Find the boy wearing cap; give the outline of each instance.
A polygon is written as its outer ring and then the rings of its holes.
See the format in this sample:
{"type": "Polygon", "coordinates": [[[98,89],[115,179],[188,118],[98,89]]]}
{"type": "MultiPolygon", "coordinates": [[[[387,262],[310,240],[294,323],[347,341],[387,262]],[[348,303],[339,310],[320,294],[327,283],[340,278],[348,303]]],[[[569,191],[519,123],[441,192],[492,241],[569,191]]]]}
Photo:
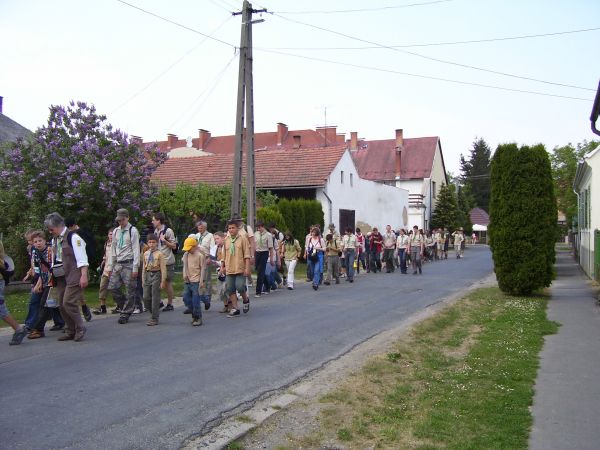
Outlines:
{"type": "Polygon", "coordinates": [[[165,288],[167,277],[167,270],[166,259],[164,255],[158,248],[158,242],[159,238],[154,234],[149,234],[146,239],[148,249],[143,256],[143,295],[144,305],[146,309],[151,311],[151,320],[147,322],[148,327],[158,325],[160,310],[160,290],[165,288]]]}
{"type": "Polygon", "coordinates": [[[200,303],[204,301],[206,310],[210,305],[207,295],[200,295],[199,290],[205,288],[205,281],[206,259],[195,237],[188,237],[184,242],[183,248],[184,254],[182,259],[183,265],[184,291],[182,295],[184,303],[188,309],[192,312],[192,326],[198,326],[202,325],[202,315],[200,303]]]}

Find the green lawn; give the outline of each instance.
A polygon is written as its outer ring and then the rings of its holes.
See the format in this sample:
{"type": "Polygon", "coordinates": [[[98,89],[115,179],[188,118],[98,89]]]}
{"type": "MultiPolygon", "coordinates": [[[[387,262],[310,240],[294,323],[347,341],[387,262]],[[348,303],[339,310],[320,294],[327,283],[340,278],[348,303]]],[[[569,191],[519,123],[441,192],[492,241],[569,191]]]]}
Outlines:
{"type": "Polygon", "coordinates": [[[300,436],[289,435],[290,445],[281,448],[321,448],[334,442],[343,448],[410,449],[526,449],[532,418],[529,408],[532,403],[534,382],[539,364],[538,354],[542,348],[544,335],[555,333],[558,325],[546,319],[546,298],[542,296],[525,297],[510,297],[503,294],[495,287],[477,291],[415,327],[408,337],[394,344],[394,349],[369,361],[359,372],[340,382],[338,388],[321,398],[320,429],[310,435],[300,436]]]}

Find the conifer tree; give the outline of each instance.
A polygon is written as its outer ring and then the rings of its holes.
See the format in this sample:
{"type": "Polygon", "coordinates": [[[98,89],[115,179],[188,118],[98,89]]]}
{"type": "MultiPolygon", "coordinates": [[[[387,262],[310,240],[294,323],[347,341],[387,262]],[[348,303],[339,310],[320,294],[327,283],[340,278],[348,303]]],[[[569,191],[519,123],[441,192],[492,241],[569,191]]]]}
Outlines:
{"type": "Polygon", "coordinates": [[[499,286],[503,291],[515,295],[528,295],[536,290],[550,285],[553,277],[554,247],[556,232],[556,206],[549,158],[543,146],[539,145],[532,147],[524,146],[519,149],[516,144],[505,144],[498,147],[492,161],[491,173],[490,224],[488,228],[496,275],[499,286]]]}
{"type": "Polygon", "coordinates": [[[479,138],[473,142],[468,161],[461,155],[460,163],[461,167],[461,177],[460,175],[461,184],[465,187],[468,194],[472,195],[475,205],[487,211],[489,210],[490,187],[490,166],[491,150],[483,138],[479,138]]]}
{"type": "Polygon", "coordinates": [[[452,229],[456,229],[460,226],[459,219],[459,214],[454,185],[442,185],[439,192],[436,204],[436,206],[431,218],[431,228],[437,228],[444,227],[452,229]]]}

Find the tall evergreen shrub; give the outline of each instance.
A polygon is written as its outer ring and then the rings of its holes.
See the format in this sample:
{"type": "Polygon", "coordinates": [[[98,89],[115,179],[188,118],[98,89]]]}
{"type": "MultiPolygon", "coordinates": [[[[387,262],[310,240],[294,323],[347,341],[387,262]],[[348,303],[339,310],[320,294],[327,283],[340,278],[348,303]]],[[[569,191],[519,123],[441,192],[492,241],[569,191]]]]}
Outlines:
{"type": "Polygon", "coordinates": [[[501,290],[514,295],[527,295],[536,290],[550,285],[553,277],[554,251],[554,240],[556,224],[556,203],[553,189],[549,157],[541,144],[533,147],[524,146],[519,149],[516,144],[505,144],[499,146],[492,161],[489,235],[496,275],[501,290]]]}

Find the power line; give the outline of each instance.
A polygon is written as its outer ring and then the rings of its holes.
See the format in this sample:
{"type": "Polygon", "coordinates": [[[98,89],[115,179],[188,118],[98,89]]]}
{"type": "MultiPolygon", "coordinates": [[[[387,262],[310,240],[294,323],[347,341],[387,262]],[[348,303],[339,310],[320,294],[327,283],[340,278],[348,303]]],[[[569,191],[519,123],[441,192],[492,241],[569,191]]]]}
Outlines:
{"type": "Polygon", "coordinates": [[[422,54],[382,44],[353,36],[347,34],[308,23],[289,18],[277,13],[271,13],[275,16],[287,21],[340,36],[357,41],[377,46],[377,47],[408,54],[425,59],[445,64],[491,73],[508,77],[520,79],[558,86],[578,89],[582,90],[595,91],[595,89],[561,83],[547,81],[493,70],[455,62],[427,56],[422,54]]]}
{"type": "Polygon", "coordinates": [[[237,50],[230,60],[226,64],[220,72],[215,76],[211,82],[190,104],[186,110],[167,128],[171,129],[184,117],[189,114],[191,115],[186,122],[181,126],[183,127],[187,126],[192,117],[199,111],[206,102],[210,96],[214,91],[221,80],[223,75],[236,57],[237,55],[237,50]],[[199,105],[193,109],[196,103],[202,98],[206,94],[207,94],[203,101],[199,105]],[[193,114],[191,111],[193,110],[193,114]]]}
{"type": "Polygon", "coordinates": [[[568,96],[535,91],[526,90],[485,84],[451,79],[424,75],[388,69],[343,62],[295,54],[273,50],[260,49],[260,51],[287,56],[303,59],[356,68],[394,74],[446,82],[464,85],[481,87],[506,91],[560,98],[590,102],[592,99],[568,96]]]}
{"type": "Polygon", "coordinates": [[[147,14],[159,19],[177,26],[215,41],[228,46],[235,49],[236,46],[220,39],[214,37],[206,34],[195,29],[187,26],[180,23],[164,17],[157,14],[134,5],[123,0],[116,0],[119,2],[132,8],[140,11],[147,14]]]}
{"type": "MultiPolygon", "coordinates": [[[[596,31],[600,30],[600,26],[596,28],[591,28],[545,33],[526,35],[510,36],[494,38],[459,41],[454,41],[430,43],[395,45],[388,46],[394,48],[428,47],[435,46],[444,46],[491,42],[526,39],[546,37],[570,34],[596,31]]],[[[280,50],[364,50],[382,48],[379,46],[363,46],[361,47],[269,47],[269,49],[280,50]]]]}
{"type": "MultiPolygon", "coordinates": [[[[157,81],[165,75],[188,56],[203,44],[209,37],[205,37],[197,44],[155,77],[148,83],[118,106],[110,113],[113,114],[129,103],[145,91],[157,81]]],[[[228,22],[233,16],[229,16],[226,20],[221,23],[210,35],[212,36],[214,34],[228,22]]]]}
{"type": "Polygon", "coordinates": [[[450,2],[454,0],[435,0],[424,2],[414,3],[398,5],[387,6],[370,8],[352,9],[326,10],[298,11],[276,11],[283,14],[330,14],[343,13],[366,12],[387,10],[429,5],[450,2]]]}

